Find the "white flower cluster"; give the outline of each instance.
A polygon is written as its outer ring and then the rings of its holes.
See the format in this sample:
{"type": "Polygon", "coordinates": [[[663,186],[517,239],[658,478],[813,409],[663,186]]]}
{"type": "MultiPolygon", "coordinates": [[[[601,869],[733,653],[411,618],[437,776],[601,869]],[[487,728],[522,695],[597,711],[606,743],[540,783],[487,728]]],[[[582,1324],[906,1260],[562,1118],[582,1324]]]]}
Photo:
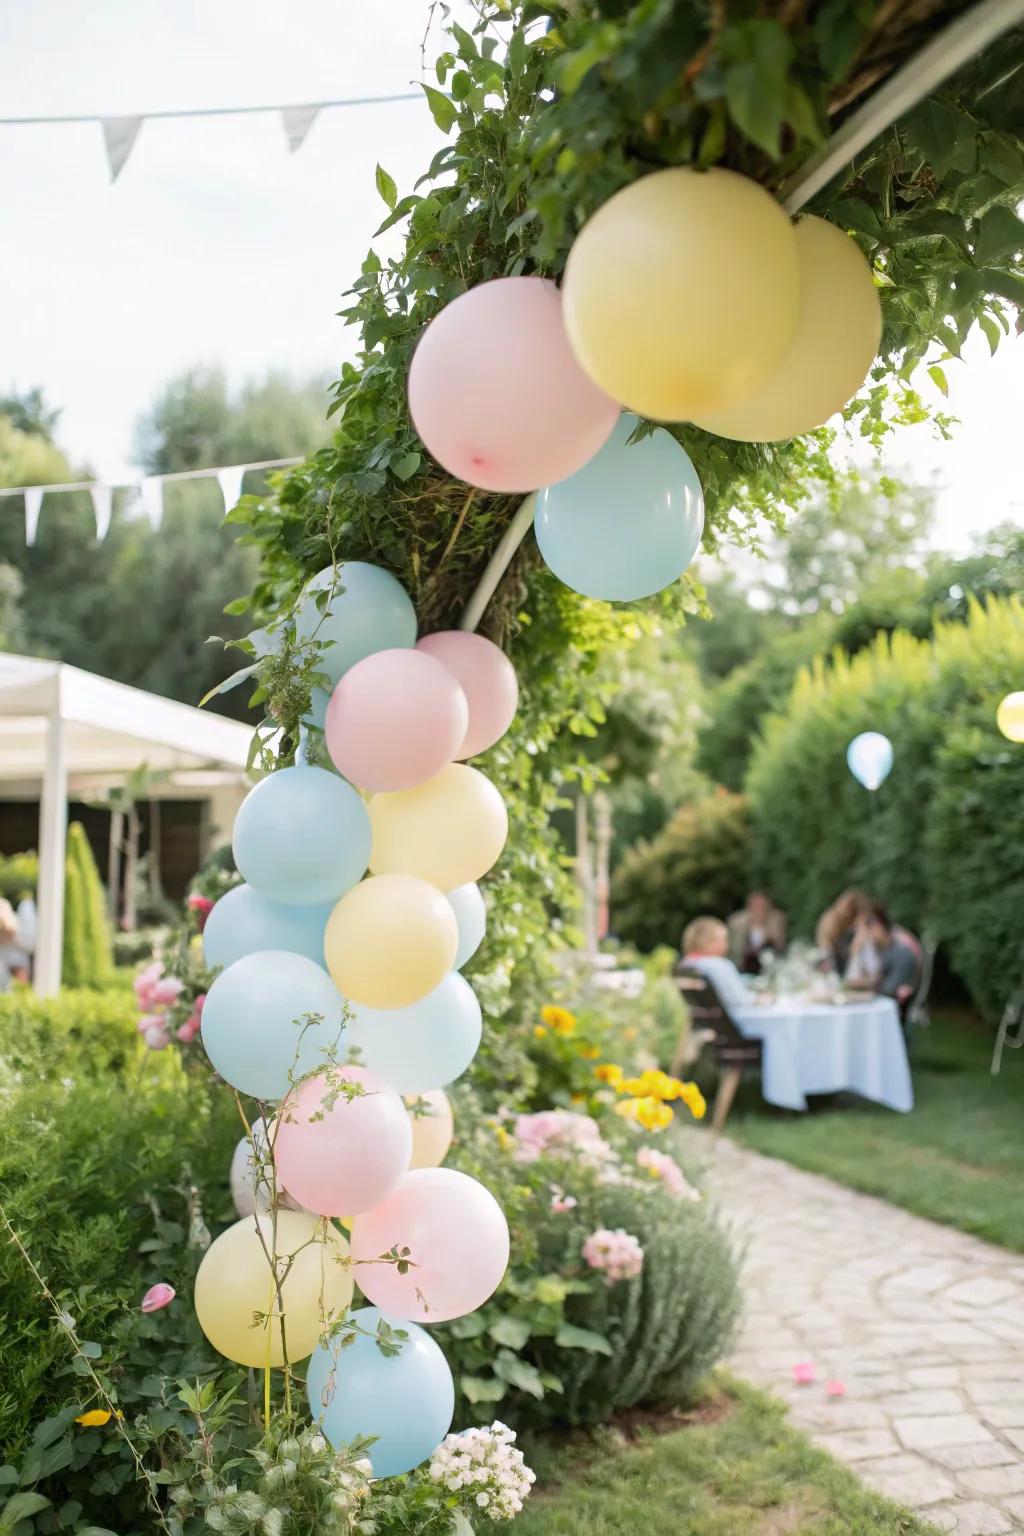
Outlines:
{"type": "Polygon", "coordinates": [[[494,1519],[511,1519],[520,1512],[535,1480],[535,1473],[525,1465],[523,1455],[514,1445],[515,1433],[497,1420],[490,1428],[475,1428],[456,1434],[449,1434],[434,1454],[429,1467],[430,1478],[452,1492],[462,1492],[465,1499],[494,1519]]]}

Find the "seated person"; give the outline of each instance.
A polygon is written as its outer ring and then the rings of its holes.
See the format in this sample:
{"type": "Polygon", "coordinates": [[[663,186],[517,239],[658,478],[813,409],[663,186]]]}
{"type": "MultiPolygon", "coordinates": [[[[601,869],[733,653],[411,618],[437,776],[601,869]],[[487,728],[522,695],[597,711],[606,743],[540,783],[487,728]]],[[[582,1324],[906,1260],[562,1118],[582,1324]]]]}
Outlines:
{"type": "Polygon", "coordinates": [[[756,890],[749,893],[744,908],[730,916],[728,920],[730,956],[740,971],[751,974],[759,973],[761,966],[761,953],[766,950],[779,954],[786,948],[786,915],[775,906],[764,892],[756,890]]]}
{"type": "Polygon", "coordinates": [[[868,990],[903,1002],[911,996],[919,976],[920,964],[918,953],[893,927],[885,907],[879,903],[870,902],[857,923],[846,980],[851,987],[868,990]]]}
{"type": "Polygon", "coordinates": [[[830,907],[823,913],[816,926],[815,939],[817,947],[825,952],[828,963],[839,976],[845,976],[848,968],[857,923],[861,914],[869,905],[869,898],[861,891],[851,888],[842,893],[830,907]]]}
{"type": "Polygon", "coordinates": [[[676,967],[677,974],[681,967],[691,967],[705,976],[713,985],[721,1003],[730,1013],[750,1007],[751,998],[742,976],[733,961],[728,957],[729,933],[726,924],[711,916],[701,916],[690,922],[683,932],[681,943],[681,958],[676,967]]]}

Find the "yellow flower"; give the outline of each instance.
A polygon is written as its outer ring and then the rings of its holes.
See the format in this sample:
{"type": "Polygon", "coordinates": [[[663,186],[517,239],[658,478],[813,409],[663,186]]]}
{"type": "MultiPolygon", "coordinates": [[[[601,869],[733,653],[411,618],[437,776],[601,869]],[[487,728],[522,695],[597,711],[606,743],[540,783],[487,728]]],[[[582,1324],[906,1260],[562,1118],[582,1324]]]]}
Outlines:
{"type": "Polygon", "coordinates": [[[496,1139],[500,1147],[504,1150],[508,1150],[515,1144],[515,1138],[506,1130],[504,1126],[498,1124],[493,1127],[496,1139]]]}
{"type": "Polygon", "coordinates": [[[539,1024],[534,1026],[533,1031],[534,1036],[539,1039],[543,1039],[546,1038],[547,1030],[545,1026],[539,1024]]]}
{"type": "Polygon", "coordinates": [[[695,1119],[702,1119],[705,1115],[707,1106],[704,1097],[696,1083],[680,1083],[681,1090],[678,1096],[690,1111],[695,1119]]]}
{"type": "Polygon", "coordinates": [[[97,1427],[105,1425],[111,1419],[112,1415],[110,1411],[106,1410],[94,1409],[76,1417],[75,1422],[85,1427],[97,1427]]]}
{"type": "Polygon", "coordinates": [[[603,1063],[595,1068],[595,1075],[601,1081],[617,1089],[621,1086],[623,1079],[623,1069],[615,1063],[603,1063]]]}
{"type": "Polygon", "coordinates": [[[571,1103],[575,1105],[581,1105],[586,1103],[586,1095],[581,1093],[575,1093],[570,1096],[571,1103]]]}
{"type": "Polygon", "coordinates": [[[589,1045],[581,1045],[579,1048],[579,1053],[582,1058],[586,1060],[595,1060],[601,1055],[600,1050],[597,1046],[589,1045]]]}
{"type": "Polygon", "coordinates": [[[638,1030],[634,1025],[623,1029],[622,1033],[623,1039],[630,1042],[637,1038],[638,1030]]]}
{"type": "Polygon", "coordinates": [[[577,1022],[576,1017],[568,1010],[556,1005],[547,1005],[541,1009],[541,1017],[543,1024],[562,1035],[570,1035],[575,1031],[577,1022]]]}
{"type": "Polygon", "coordinates": [[[636,1120],[638,1117],[638,1110],[641,1100],[635,1097],[631,1097],[620,1101],[614,1105],[615,1112],[625,1119],[630,1120],[636,1120]]]}
{"type": "Polygon", "coordinates": [[[637,1100],[637,1107],[636,1118],[645,1129],[654,1132],[665,1128],[673,1121],[673,1111],[669,1106],[650,1096],[637,1100]]]}

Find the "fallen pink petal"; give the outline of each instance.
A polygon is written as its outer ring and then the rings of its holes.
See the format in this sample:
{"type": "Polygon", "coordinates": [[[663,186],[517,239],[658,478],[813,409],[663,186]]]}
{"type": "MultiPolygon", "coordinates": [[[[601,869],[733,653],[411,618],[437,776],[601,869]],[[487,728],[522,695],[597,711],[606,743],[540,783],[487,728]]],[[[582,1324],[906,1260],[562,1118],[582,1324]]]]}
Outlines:
{"type": "Polygon", "coordinates": [[[845,1384],[841,1380],[835,1379],[831,1379],[826,1382],[825,1387],[827,1397],[836,1398],[845,1396],[846,1392],[845,1384]]]}
{"type": "Polygon", "coordinates": [[[167,1283],[161,1282],[150,1287],[145,1294],[140,1305],[143,1313],[151,1313],[166,1307],[175,1299],[176,1293],[174,1288],[167,1283]]]}
{"type": "Polygon", "coordinates": [[[816,1370],[814,1362],[798,1362],[792,1368],[793,1379],[796,1383],[802,1385],[814,1383],[816,1370]]]}

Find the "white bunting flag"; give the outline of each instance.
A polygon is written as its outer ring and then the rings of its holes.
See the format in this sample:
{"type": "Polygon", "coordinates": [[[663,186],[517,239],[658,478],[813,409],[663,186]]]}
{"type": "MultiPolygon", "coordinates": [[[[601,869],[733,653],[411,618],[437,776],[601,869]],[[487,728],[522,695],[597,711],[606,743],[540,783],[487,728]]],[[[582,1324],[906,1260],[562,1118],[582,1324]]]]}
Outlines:
{"type": "Polygon", "coordinates": [[[24,490],[25,524],[25,536],[26,546],[30,547],[35,544],[43,497],[45,492],[45,487],[29,487],[24,490]]]}
{"type": "Polygon", "coordinates": [[[163,513],[163,481],[161,476],[149,476],[142,479],[138,487],[138,493],[144,512],[155,532],[159,530],[163,513]]]}
{"type": "Polygon", "coordinates": [[[102,542],[108,532],[111,520],[113,487],[105,484],[96,484],[89,487],[92,500],[98,540],[102,542]]]}
{"type": "Polygon", "coordinates": [[[235,507],[241,496],[243,479],[247,466],[243,465],[236,465],[222,468],[217,470],[216,475],[217,481],[223,497],[225,515],[235,507]]]}
{"type": "Polygon", "coordinates": [[[140,115],[127,117],[104,118],[101,123],[110,172],[111,183],[115,181],[128,159],[142,125],[143,119],[140,115]]]}
{"type": "Polygon", "coordinates": [[[288,144],[289,152],[293,154],[301,148],[319,112],[319,108],[315,106],[295,106],[282,108],[281,117],[288,144]]]}

